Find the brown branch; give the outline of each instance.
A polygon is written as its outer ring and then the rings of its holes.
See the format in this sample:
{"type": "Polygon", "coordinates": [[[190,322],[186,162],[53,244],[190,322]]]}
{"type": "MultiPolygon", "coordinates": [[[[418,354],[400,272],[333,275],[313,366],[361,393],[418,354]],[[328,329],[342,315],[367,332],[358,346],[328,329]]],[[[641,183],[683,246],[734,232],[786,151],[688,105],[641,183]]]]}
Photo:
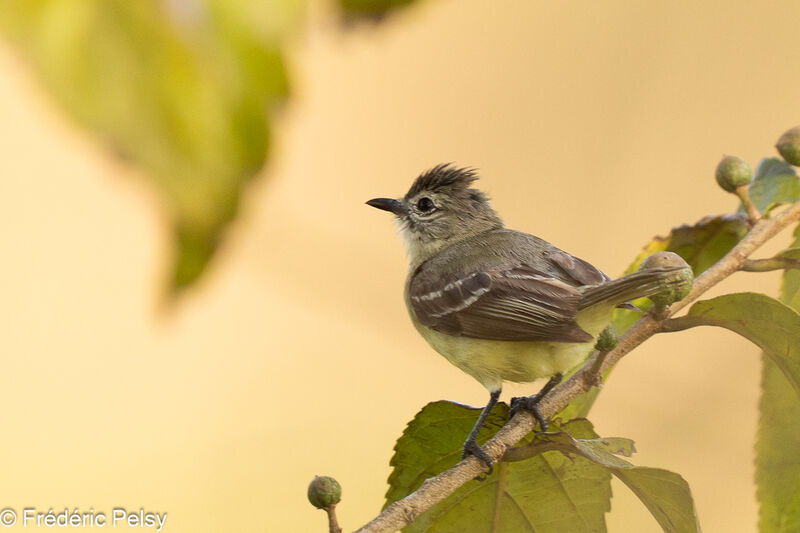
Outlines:
{"type": "MultiPolygon", "coordinates": [[[[589,359],[582,368],[548,394],[538,406],[544,417],[550,418],[563,409],[573,400],[591,389],[598,370],[602,372],[612,367],[624,356],[651,336],[660,331],[665,320],[691,303],[713,286],[742,268],[750,254],[790,224],[800,219],[800,201],[771,218],[762,218],[756,221],[746,236],[725,256],[695,279],[692,289],[687,297],[666,309],[658,311],[654,309],[647,313],[621,336],[618,345],[601,359],[599,368],[595,368],[596,356],[589,359]]],[[[485,471],[485,465],[474,457],[469,457],[452,468],[434,477],[428,479],[413,493],[389,505],[381,514],[357,531],[361,533],[393,532],[412,522],[416,516],[442,501],[463,485],[485,471]]],[[[484,445],[483,450],[497,463],[508,450],[533,430],[536,423],[532,415],[525,411],[520,411],[491,439],[484,445]]]]}

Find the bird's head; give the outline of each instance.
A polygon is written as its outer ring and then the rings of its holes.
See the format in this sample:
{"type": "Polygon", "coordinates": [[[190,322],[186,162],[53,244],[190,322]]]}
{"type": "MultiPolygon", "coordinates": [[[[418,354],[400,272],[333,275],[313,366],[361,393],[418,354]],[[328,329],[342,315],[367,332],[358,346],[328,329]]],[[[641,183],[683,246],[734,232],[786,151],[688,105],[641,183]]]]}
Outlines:
{"type": "Polygon", "coordinates": [[[394,213],[403,235],[412,264],[419,264],[448,246],[471,236],[502,227],[502,222],[490,205],[486,194],[469,186],[478,178],[476,171],[470,168],[459,168],[444,163],[426,171],[418,177],[404,197],[398,199],[386,198],[377,198],[367,201],[368,205],[394,213]]]}

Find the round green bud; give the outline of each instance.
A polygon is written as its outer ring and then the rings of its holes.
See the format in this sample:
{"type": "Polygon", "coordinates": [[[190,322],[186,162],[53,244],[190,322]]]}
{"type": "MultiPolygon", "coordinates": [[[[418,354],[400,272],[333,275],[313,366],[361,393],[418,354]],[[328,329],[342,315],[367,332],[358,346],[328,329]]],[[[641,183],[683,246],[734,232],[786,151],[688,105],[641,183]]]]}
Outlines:
{"type": "Polygon", "coordinates": [[[308,500],[313,506],[319,509],[326,509],[338,503],[341,497],[341,487],[337,481],[333,478],[328,476],[316,476],[309,485],[308,490],[308,500]]]}
{"type": "Polygon", "coordinates": [[[791,165],[800,166],[800,125],[786,131],[779,139],[776,145],[778,151],[785,161],[791,164],[791,165]]]}
{"type": "Polygon", "coordinates": [[[752,172],[748,164],[741,158],[734,156],[724,156],[716,168],[715,178],[721,188],[728,192],[734,192],[738,187],[748,185],[752,180],[752,172]]]}
{"type": "Polygon", "coordinates": [[[642,263],[639,270],[663,267],[684,267],[680,270],[675,272],[674,276],[667,279],[664,284],[663,290],[659,293],[649,297],[657,307],[665,307],[681,300],[688,295],[691,289],[693,280],[693,273],[691,268],[682,257],[672,252],[665,251],[656,253],[646,258],[642,263]]]}
{"type": "Polygon", "coordinates": [[[619,333],[613,325],[608,325],[601,333],[598,337],[595,345],[595,349],[604,352],[612,350],[617,346],[619,339],[619,333]]]}

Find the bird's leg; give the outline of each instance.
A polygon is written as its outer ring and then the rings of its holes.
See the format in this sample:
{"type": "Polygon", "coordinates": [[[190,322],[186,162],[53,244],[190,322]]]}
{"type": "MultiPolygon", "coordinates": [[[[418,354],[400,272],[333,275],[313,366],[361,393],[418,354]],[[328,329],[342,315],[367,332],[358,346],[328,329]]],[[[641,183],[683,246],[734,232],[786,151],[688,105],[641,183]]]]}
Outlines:
{"type": "Polygon", "coordinates": [[[478,444],[476,439],[487,418],[493,407],[497,404],[502,389],[490,392],[490,397],[489,401],[482,411],[478,419],[463,446],[462,460],[468,456],[472,455],[486,463],[489,468],[488,473],[491,474],[493,467],[493,461],[488,455],[478,444]]]}
{"type": "Polygon", "coordinates": [[[557,385],[563,380],[563,373],[557,373],[552,377],[538,393],[532,396],[524,397],[514,397],[511,401],[511,407],[509,411],[509,419],[513,417],[516,412],[520,409],[525,409],[531,412],[539,424],[542,432],[547,432],[548,428],[548,424],[538,408],[539,402],[557,385]]]}

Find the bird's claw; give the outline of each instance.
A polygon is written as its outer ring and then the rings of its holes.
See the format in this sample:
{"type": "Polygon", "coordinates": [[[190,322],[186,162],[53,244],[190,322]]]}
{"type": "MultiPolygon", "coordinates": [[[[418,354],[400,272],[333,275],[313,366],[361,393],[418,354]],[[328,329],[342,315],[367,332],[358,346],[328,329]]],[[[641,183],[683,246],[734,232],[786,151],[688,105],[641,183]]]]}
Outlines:
{"type": "MultiPolygon", "coordinates": [[[[494,462],[489,456],[477,443],[474,439],[468,439],[464,445],[462,453],[462,460],[471,455],[482,461],[488,466],[488,470],[485,475],[490,475],[493,471],[493,466],[494,462]]],[[[483,476],[479,476],[476,480],[482,480],[486,478],[483,476]]]]}
{"type": "Polygon", "coordinates": [[[542,432],[546,432],[549,428],[548,422],[544,417],[539,409],[538,405],[541,399],[540,393],[535,395],[526,397],[515,397],[511,399],[511,406],[509,412],[509,420],[521,409],[531,412],[538,423],[542,432]]]}

